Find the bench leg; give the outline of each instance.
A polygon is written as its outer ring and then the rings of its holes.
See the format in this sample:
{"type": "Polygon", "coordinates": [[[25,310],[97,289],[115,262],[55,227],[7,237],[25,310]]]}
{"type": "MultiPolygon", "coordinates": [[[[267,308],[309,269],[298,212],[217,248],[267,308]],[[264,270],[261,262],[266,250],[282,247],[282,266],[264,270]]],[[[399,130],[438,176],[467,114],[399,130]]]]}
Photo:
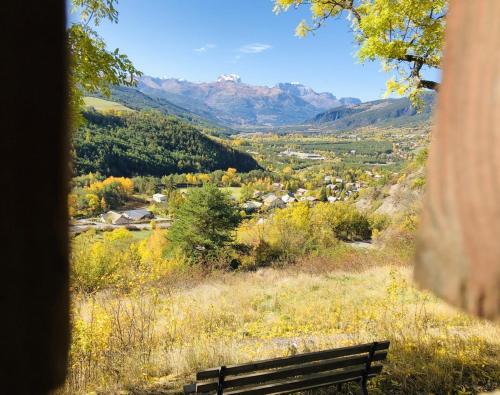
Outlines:
{"type": "Polygon", "coordinates": [[[342,383],[338,383],[340,384],[337,384],[337,392],[339,392],[339,394],[342,390],[342,383]]]}
{"type": "Polygon", "coordinates": [[[362,378],[361,382],[360,383],[360,389],[361,395],[368,395],[367,384],[367,378],[362,378]]]}

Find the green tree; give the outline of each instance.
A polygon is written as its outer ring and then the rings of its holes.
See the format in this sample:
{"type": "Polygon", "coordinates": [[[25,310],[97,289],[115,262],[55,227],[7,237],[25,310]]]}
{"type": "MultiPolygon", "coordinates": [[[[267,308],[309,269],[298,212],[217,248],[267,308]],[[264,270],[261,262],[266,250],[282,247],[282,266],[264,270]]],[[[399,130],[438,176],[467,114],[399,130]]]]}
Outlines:
{"type": "Polygon", "coordinates": [[[192,189],[186,196],[185,200],[176,211],[175,220],[167,235],[173,249],[179,249],[190,258],[199,259],[205,257],[214,251],[230,243],[233,239],[233,232],[240,222],[241,218],[237,205],[233,202],[228,194],[220,190],[213,184],[206,183],[202,187],[192,189]]]}
{"type": "Polygon", "coordinates": [[[319,199],[320,201],[325,202],[327,201],[327,191],[325,186],[323,186],[320,190],[319,199]]]}
{"type": "Polygon", "coordinates": [[[422,73],[426,68],[439,68],[442,54],[442,46],[447,8],[447,0],[275,0],[275,12],[287,11],[290,7],[310,6],[311,14],[311,22],[302,21],[297,27],[295,34],[302,37],[320,28],[327,20],[345,14],[351,21],[356,40],[359,45],[358,58],[362,62],[380,59],[386,71],[394,71],[394,76],[387,83],[387,94],[395,92],[401,95],[408,94],[415,103],[423,89],[437,90],[439,84],[434,81],[424,80],[422,73]]]}
{"type": "Polygon", "coordinates": [[[253,194],[255,190],[251,185],[247,184],[243,184],[240,191],[240,201],[243,202],[247,201],[253,198],[253,194]]]}
{"type": "Polygon", "coordinates": [[[99,92],[109,97],[111,85],[123,85],[130,86],[135,85],[136,79],[142,74],[133,65],[129,58],[117,49],[109,52],[104,41],[93,28],[98,26],[102,21],[106,19],[114,23],[118,23],[118,12],[115,7],[117,0],[72,0],[72,12],[79,14],[79,20],[71,24],[67,30],[71,66],[70,71],[70,83],[71,89],[70,96],[73,122],[77,125],[80,119],[78,115],[84,92],[94,93],[99,92]]]}

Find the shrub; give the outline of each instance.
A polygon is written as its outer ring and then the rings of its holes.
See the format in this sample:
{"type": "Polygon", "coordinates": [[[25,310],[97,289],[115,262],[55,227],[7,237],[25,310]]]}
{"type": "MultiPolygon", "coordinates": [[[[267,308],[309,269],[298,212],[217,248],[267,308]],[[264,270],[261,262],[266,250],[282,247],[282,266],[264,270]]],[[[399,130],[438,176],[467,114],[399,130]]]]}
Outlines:
{"type": "Polygon", "coordinates": [[[72,285],[76,290],[87,294],[108,288],[120,289],[128,292],[169,275],[173,271],[184,265],[184,261],[176,256],[169,258],[163,256],[168,243],[163,230],[159,228],[153,229],[150,236],[138,241],[129,230],[121,228],[106,232],[101,235],[92,230],[75,237],[73,241],[71,257],[72,267],[71,273],[72,285]]]}
{"type": "Polygon", "coordinates": [[[115,286],[122,282],[124,269],[126,267],[134,268],[138,265],[139,257],[131,244],[133,237],[130,231],[122,228],[114,230],[110,232],[105,232],[102,237],[98,237],[95,231],[91,230],[75,237],[72,244],[71,260],[72,264],[72,284],[77,289],[89,293],[111,286],[115,286]]]}

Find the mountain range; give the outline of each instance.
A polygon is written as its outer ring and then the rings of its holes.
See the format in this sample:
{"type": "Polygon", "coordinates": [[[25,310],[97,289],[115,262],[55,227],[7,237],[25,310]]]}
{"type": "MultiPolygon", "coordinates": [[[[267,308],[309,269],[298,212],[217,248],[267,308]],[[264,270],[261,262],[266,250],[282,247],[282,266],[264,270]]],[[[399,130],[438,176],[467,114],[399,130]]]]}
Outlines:
{"type": "Polygon", "coordinates": [[[407,126],[428,121],[432,115],[432,111],[435,98],[435,94],[431,93],[422,94],[422,107],[419,112],[412,104],[408,98],[386,99],[372,101],[359,104],[339,106],[318,114],[311,119],[305,122],[305,124],[313,125],[319,128],[331,131],[340,130],[350,130],[366,126],[407,126]]]}
{"type": "Polygon", "coordinates": [[[166,100],[173,104],[206,118],[228,126],[238,127],[251,125],[272,126],[301,123],[321,112],[340,106],[348,104],[360,104],[361,100],[354,98],[336,98],[332,93],[326,92],[319,93],[310,88],[298,83],[280,83],[272,87],[264,86],[257,86],[244,83],[237,74],[220,75],[216,81],[196,83],[180,79],[169,78],[164,79],[145,76],[140,79],[137,86],[137,90],[153,98],[166,100]]]}
{"type": "Polygon", "coordinates": [[[245,84],[238,75],[233,74],[220,75],[216,81],[196,83],[181,79],[167,78],[142,77],[135,87],[114,86],[111,90],[111,99],[135,110],[153,109],[202,127],[205,132],[219,134],[232,134],[237,129],[300,129],[307,125],[329,131],[354,129],[365,126],[402,126],[430,120],[435,94],[423,94],[423,108],[418,113],[407,98],[377,100],[363,103],[357,98],[337,98],[331,93],[325,92],[319,93],[308,87],[295,82],[279,83],[272,87],[245,84]]]}

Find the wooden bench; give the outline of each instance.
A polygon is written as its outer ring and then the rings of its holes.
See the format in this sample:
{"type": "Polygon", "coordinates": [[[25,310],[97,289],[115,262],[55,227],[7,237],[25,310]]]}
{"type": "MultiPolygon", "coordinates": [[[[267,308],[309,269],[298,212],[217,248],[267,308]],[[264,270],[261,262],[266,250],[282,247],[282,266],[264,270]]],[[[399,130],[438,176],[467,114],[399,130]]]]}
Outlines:
{"type": "Polygon", "coordinates": [[[340,392],[342,384],[349,382],[359,382],[362,395],[367,394],[367,380],[382,372],[382,366],[379,362],[386,359],[390,341],[383,341],[354,346],[301,354],[287,357],[264,360],[239,365],[223,366],[202,371],[196,374],[196,383],[185,385],[184,390],[185,394],[202,394],[213,393],[219,395],[285,394],[308,390],[335,385],[340,392]]]}

